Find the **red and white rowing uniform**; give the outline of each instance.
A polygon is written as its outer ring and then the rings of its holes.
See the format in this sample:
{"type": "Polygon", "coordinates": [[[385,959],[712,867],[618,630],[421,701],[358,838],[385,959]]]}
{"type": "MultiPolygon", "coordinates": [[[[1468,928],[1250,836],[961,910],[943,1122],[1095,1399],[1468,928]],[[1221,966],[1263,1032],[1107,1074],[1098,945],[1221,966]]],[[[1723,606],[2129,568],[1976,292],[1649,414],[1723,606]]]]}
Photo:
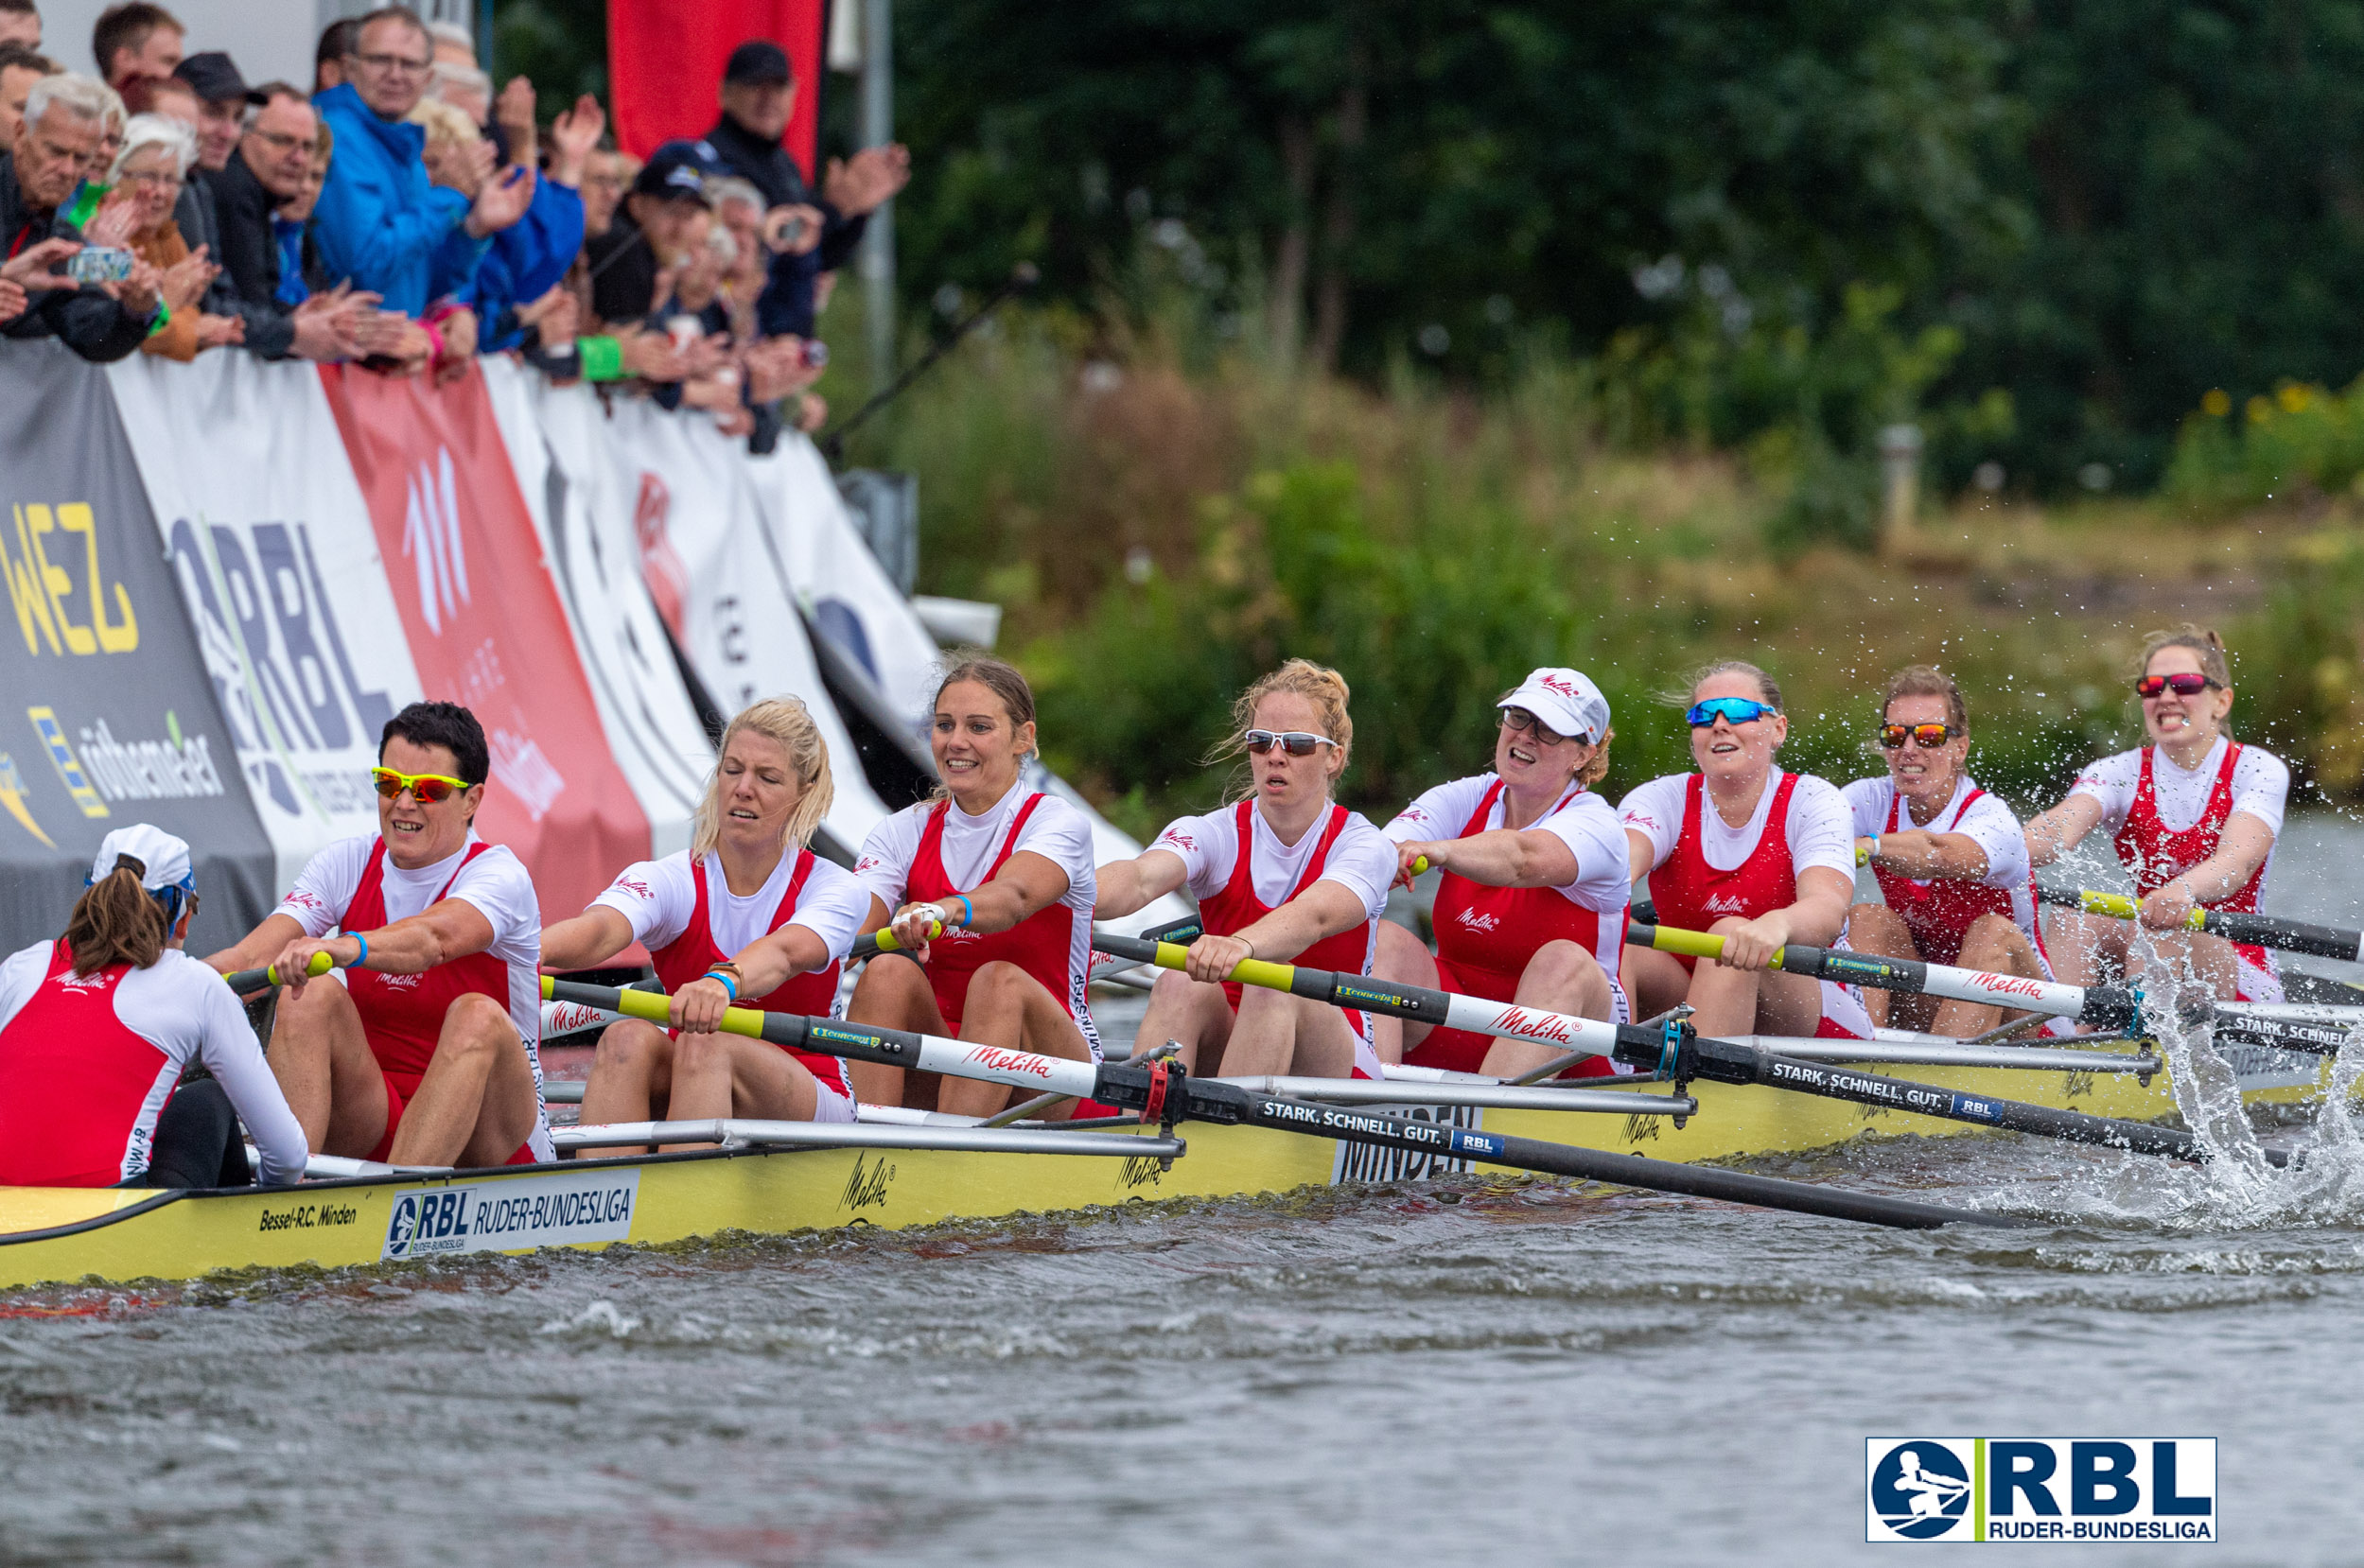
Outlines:
{"type": "MultiPolygon", "coordinates": [[[[1447,870],[1441,874],[1432,913],[1438,972],[1445,990],[1510,1002],[1527,966],[1540,948],[1554,940],[1571,941],[1593,956],[1612,984],[1612,1022],[1630,1022],[1630,1005],[1620,980],[1630,884],[1626,841],[1614,809],[1581,784],[1572,784],[1552,809],[1525,830],[1551,833],[1567,845],[1578,866],[1576,880],[1560,887],[1503,888],[1481,885],[1447,870]]],[[[1504,827],[1504,784],[1490,772],[1442,784],[1424,793],[1386,826],[1384,831],[1394,844],[1469,837],[1504,827]]],[[[1439,1026],[1405,1056],[1409,1064],[1456,1071],[1479,1071],[1493,1042],[1493,1037],[1439,1026]]],[[[1596,1076],[1624,1070],[1594,1057],[1563,1076],[1596,1076]]]]}
{"type": "MultiPolygon", "coordinates": [[[[1783,773],[1770,777],[1748,822],[1734,829],[1707,803],[1704,777],[1696,773],[1655,778],[1627,794],[1620,809],[1622,827],[1649,843],[1654,856],[1650,882],[1659,925],[1704,932],[1725,917],[1756,918],[1796,902],[1798,875],[1814,866],[1837,871],[1851,884],[1855,872],[1851,811],[1835,787],[1815,775],[1783,773]]],[[[1819,1037],[1871,1038],[1873,1026],[1855,988],[1820,981],[1821,1011],[1816,1032],[1819,1037]]],[[[1679,958],[1687,969],[1695,968],[1695,959],[1679,958]]]]}
{"type": "MultiPolygon", "coordinates": [[[[649,948],[657,976],[669,992],[686,986],[767,933],[793,923],[820,939],[831,957],[824,968],[797,975],[748,1005],[767,1011],[826,1018],[838,1016],[840,970],[868,909],[871,895],[850,873],[803,848],[784,855],[762,886],[744,898],[729,890],[718,853],[693,860],[688,850],[631,866],[593,901],[624,916],[636,940],[649,948]]],[[[813,1074],[817,1087],[815,1122],[849,1123],[856,1120],[855,1103],[842,1058],[783,1047],[813,1074]]]]}
{"type": "Polygon", "coordinates": [[[1876,863],[1873,874],[1887,905],[1904,921],[1922,961],[1955,965],[1970,926],[1982,915],[1994,913],[2011,920],[2026,934],[2041,961],[2043,953],[2032,872],[2022,826],[2007,805],[1963,775],[1947,802],[1928,823],[1915,822],[1891,775],[1884,774],[1849,783],[1842,793],[1852,812],[1852,831],[1857,838],[1911,830],[1969,837],[1984,851],[1988,867],[1982,879],[1914,879],[1876,863]]]}
{"type": "Polygon", "coordinates": [[[527,871],[507,847],[484,843],[472,833],[464,848],[430,865],[408,872],[392,862],[378,834],[336,840],[315,855],[275,913],[288,915],[315,939],[335,932],[367,932],[417,915],[447,897],[466,901],[483,915],[495,932],[491,948],[414,975],[381,974],[362,967],[332,972],[348,989],[386,1083],[389,1112],[384,1135],[369,1159],[386,1159],[406,1106],[428,1071],[449,1006],[464,994],[484,994],[502,1004],[517,1033],[535,1084],[536,1114],[534,1131],[507,1163],[553,1160],[538,1052],[540,1019],[538,900],[527,871]]]}
{"type": "Polygon", "coordinates": [[[1008,931],[987,935],[950,927],[932,942],[926,970],[939,1009],[952,1032],[957,1035],[970,979],[987,962],[1009,962],[1038,981],[1074,1019],[1097,1061],[1103,1049],[1087,1003],[1095,866],[1090,820],[1057,795],[1033,791],[1022,780],[983,814],[972,817],[950,801],[921,802],[882,821],[867,838],[853,875],[892,912],[907,902],[944,902],[990,881],[1012,854],[1022,851],[1049,859],[1068,875],[1066,894],[1008,931]]]}
{"type": "MultiPolygon", "coordinates": [[[[1325,880],[1342,886],[1361,902],[1365,919],[1309,946],[1287,963],[1368,977],[1375,949],[1375,924],[1384,910],[1396,863],[1392,843],[1361,814],[1332,803],[1293,845],[1283,845],[1252,799],[1203,815],[1182,818],[1167,826],[1151,846],[1182,858],[1205,932],[1221,935],[1235,934],[1325,880]]],[[[1353,1077],[1376,1080],[1385,1077],[1366,1014],[1342,1010],[1356,1042],[1353,1077]]],[[[1226,982],[1224,991],[1235,1013],[1241,987],[1226,982]]]]}
{"type": "MultiPolygon", "coordinates": [[[[2259,747],[2243,745],[2220,736],[2196,769],[2184,770],[2156,747],[2147,746],[2102,759],[2087,767],[2069,793],[2093,797],[2103,809],[2103,826],[2114,831],[2114,845],[2141,895],[2146,895],[2215,853],[2227,818],[2239,811],[2262,821],[2279,845],[2290,777],[2286,764],[2259,747]]],[[[2285,998],[2276,960],[2266,948],[2235,944],[2238,1001],[2279,1003],[2285,998]]],[[[2204,907],[2229,913],[2254,913],[2260,909],[2272,863],[2271,850],[2244,886],[2204,907]]]]}
{"type": "Polygon", "coordinates": [[[110,1187],[147,1172],[157,1119],[190,1062],[201,1059],[225,1090],[261,1154],[260,1181],[269,1186],[299,1181],[306,1157],[306,1134],[286,1103],[240,1004],[217,971],[173,949],[146,969],[119,964],[82,977],[73,973],[69,948],[62,941],[36,943],[0,962],[0,1186],[110,1187]]]}

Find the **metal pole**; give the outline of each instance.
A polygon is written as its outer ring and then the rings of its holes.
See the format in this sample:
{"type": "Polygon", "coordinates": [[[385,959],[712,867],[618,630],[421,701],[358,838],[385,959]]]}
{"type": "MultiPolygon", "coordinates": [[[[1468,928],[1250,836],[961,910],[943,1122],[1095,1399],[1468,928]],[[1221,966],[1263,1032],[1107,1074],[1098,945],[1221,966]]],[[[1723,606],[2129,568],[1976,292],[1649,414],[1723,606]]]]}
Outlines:
{"type": "MultiPolygon", "coordinates": [[[[893,206],[890,200],[871,213],[859,259],[865,288],[865,306],[870,378],[874,391],[883,390],[894,377],[897,339],[895,318],[896,290],[893,206]]],[[[892,36],[892,0],[860,0],[864,31],[861,133],[863,147],[882,147],[894,141],[892,36]]]]}

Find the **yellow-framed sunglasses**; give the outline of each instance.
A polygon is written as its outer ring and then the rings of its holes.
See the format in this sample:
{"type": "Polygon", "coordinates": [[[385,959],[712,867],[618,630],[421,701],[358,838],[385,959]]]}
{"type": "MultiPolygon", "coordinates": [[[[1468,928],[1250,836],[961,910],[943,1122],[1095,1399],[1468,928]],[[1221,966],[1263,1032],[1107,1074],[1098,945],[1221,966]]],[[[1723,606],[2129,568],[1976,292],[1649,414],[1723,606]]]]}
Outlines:
{"type": "Polygon", "coordinates": [[[449,776],[428,774],[411,775],[381,766],[370,771],[375,789],[381,798],[392,801],[407,791],[421,803],[440,803],[473,787],[463,780],[449,776]]]}

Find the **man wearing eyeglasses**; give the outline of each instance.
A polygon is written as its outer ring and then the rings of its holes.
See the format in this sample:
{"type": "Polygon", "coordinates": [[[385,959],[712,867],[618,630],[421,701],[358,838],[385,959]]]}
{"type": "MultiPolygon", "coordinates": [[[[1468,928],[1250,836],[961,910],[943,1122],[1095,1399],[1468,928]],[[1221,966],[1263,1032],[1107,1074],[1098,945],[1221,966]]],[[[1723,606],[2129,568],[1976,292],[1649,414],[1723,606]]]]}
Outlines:
{"type": "Polygon", "coordinates": [[[404,119],[425,93],[433,61],[431,40],[421,18],[405,7],[392,5],[362,17],[344,64],[346,82],[320,94],[313,102],[336,139],[334,158],[316,208],[316,239],[326,270],[382,296],[386,307],[415,318],[429,304],[433,276],[466,276],[482,255],[491,235],[518,221],[531,202],[536,182],[530,168],[493,169],[491,144],[482,142],[466,155],[473,195],[430,181],[424,160],[425,131],[404,119]]]}
{"type": "MultiPolygon", "coordinates": [[[[1951,676],[1932,666],[1915,665],[1899,671],[1888,684],[1875,738],[1887,773],[1847,785],[1841,793],[1853,813],[1857,862],[1871,868],[1884,902],[1857,904],[1847,913],[1847,945],[1856,951],[2044,980],[2052,978],[2041,949],[2031,867],[2021,825],[2005,803],[1977,786],[1966,771],[1969,733],[1966,700],[1951,676]]],[[[1993,1005],[1867,989],[1863,1000],[1875,1022],[1966,1038],[1996,1027],[2004,1013],[1993,1005]]]]}
{"type": "Polygon", "coordinates": [[[215,309],[235,308],[245,320],[244,346],[262,357],[330,360],[355,356],[363,347],[358,337],[376,302],[365,294],[306,301],[291,309],[281,302],[281,247],[273,218],[281,204],[302,192],[310,174],[320,128],[314,110],[291,85],[274,82],[255,91],[265,100],[219,172],[199,176],[210,189],[219,235],[218,256],[224,271],[217,286],[228,302],[215,309]]]}
{"type": "Polygon", "coordinates": [[[271,1065],[313,1152],[412,1165],[485,1167],[552,1159],[538,1062],[540,917],[528,872],[508,848],[482,843],[471,826],[486,791],[489,748],[478,720],[458,704],[413,702],[386,723],[374,777],[381,831],[337,841],[316,854],[280,906],[238,944],[206,960],[222,972],[270,964],[283,980],[269,1054],[271,1065]],[[315,979],[306,971],[324,954],[336,972],[315,979]]]}
{"type": "Polygon", "coordinates": [[[67,258],[82,248],[82,234],[61,211],[83,178],[102,171],[100,146],[109,98],[102,83],[79,74],[61,74],[37,80],[27,96],[24,128],[11,153],[0,161],[0,320],[9,338],[56,337],[85,360],[109,363],[132,354],[145,341],[161,303],[161,273],[148,263],[133,260],[129,277],[120,281],[79,285],[62,270],[67,258]]]}

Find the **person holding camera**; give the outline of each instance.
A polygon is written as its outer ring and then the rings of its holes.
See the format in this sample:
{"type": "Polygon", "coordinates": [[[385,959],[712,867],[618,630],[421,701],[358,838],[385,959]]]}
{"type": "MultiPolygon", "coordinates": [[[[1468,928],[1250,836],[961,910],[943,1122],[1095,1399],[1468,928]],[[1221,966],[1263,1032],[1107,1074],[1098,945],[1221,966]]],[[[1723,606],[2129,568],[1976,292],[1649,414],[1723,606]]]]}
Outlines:
{"type": "Polygon", "coordinates": [[[84,176],[103,172],[101,148],[111,96],[103,84],[84,75],[66,73],[41,78],[27,96],[23,131],[11,152],[0,160],[0,332],[11,338],[57,337],[84,360],[117,361],[138,350],[158,320],[163,278],[157,269],[120,248],[85,246],[83,235],[61,212],[84,176]]]}

